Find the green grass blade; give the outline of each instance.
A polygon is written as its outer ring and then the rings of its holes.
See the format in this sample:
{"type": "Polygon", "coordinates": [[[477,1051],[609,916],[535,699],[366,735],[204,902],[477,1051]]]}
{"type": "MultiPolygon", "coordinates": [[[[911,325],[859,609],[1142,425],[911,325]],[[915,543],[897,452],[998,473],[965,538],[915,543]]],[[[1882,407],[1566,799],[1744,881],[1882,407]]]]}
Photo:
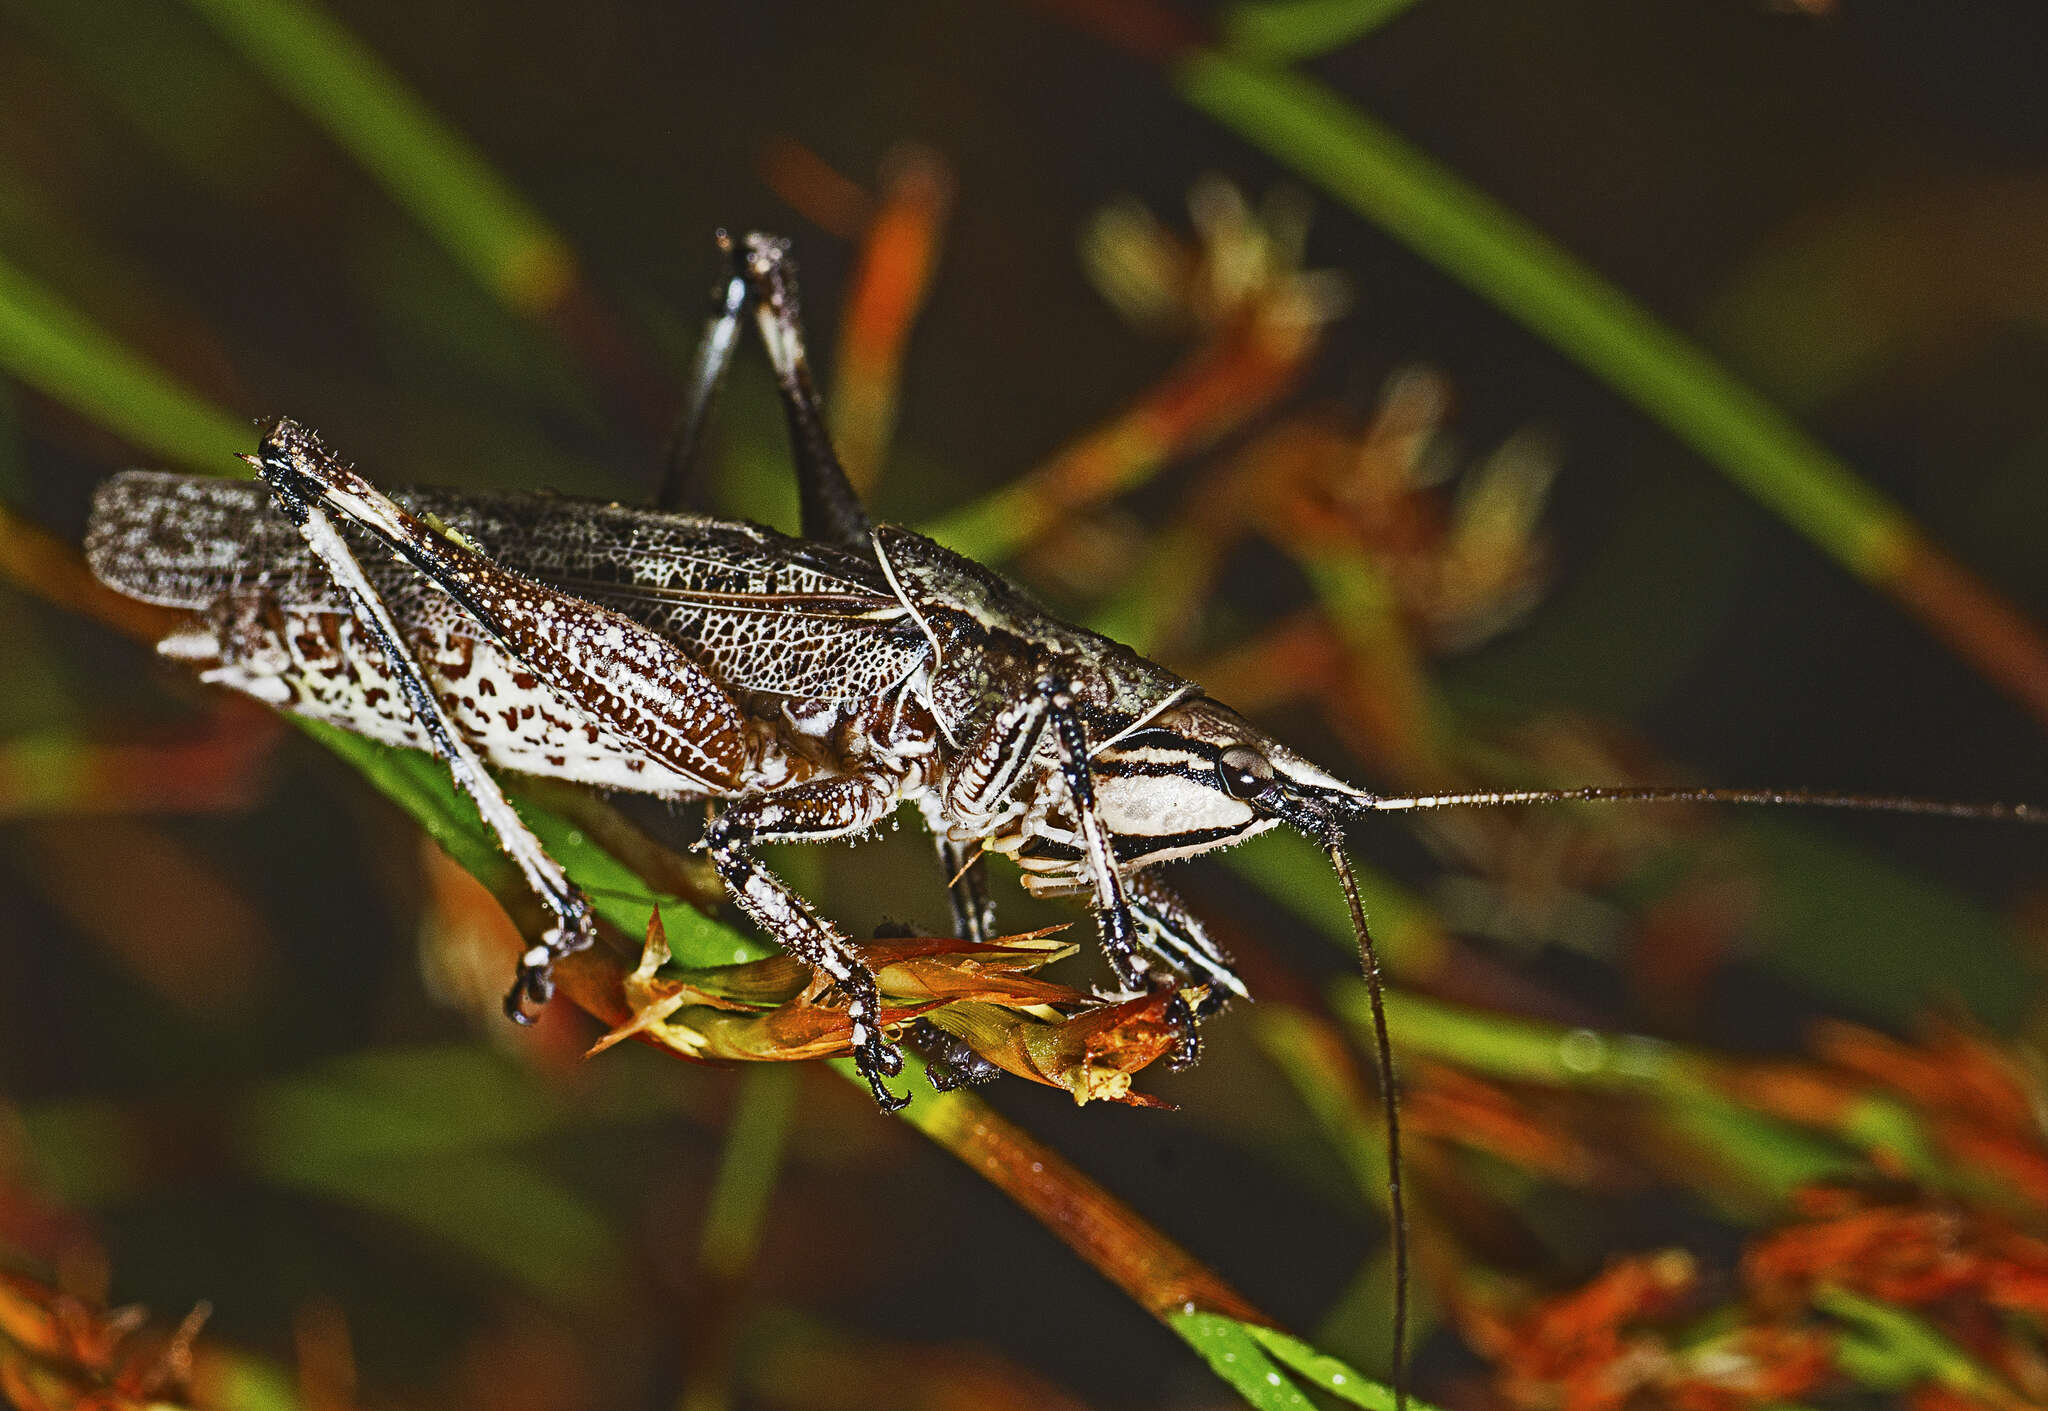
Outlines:
{"type": "Polygon", "coordinates": [[[270,79],[280,95],[299,107],[345,148],[467,268],[509,305],[530,314],[551,308],[574,281],[574,260],[565,241],[496,174],[478,152],[444,122],[370,49],[310,0],[191,0],[193,7],[270,79]]]}
{"type": "Polygon", "coordinates": [[[1907,1310],[1842,1287],[1822,1287],[1813,1294],[1814,1305],[1851,1325],[1861,1337],[1856,1372],[1880,1389],[1890,1389],[1928,1380],[1975,1400],[1992,1406],[2013,1406],[2023,1404],[2012,1388],[1939,1330],[1907,1310]]]}
{"type": "Polygon", "coordinates": [[[1296,1383],[1282,1372],[1251,1333],[1251,1326],[1216,1313],[1188,1312],[1172,1316],[1168,1321],[1174,1332],[1198,1353],[1217,1375],[1238,1392],[1245,1402],[1261,1411],[1314,1411],[1314,1404],[1296,1383]]]}
{"type": "Polygon", "coordinates": [[[87,417],[115,431],[137,447],[207,474],[232,473],[242,467],[234,455],[249,448],[254,438],[249,426],[218,410],[125,348],[51,291],[0,258],[0,369],[87,417]]]}
{"type": "Polygon", "coordinates": [[[1238,55],[1277,64],[1312,58],[1357,41],[1405,13],[1417,0],[1265,0],[1261,3],[1240,3],[1225,10],[1220,23],[1228,47],[1238,55]]]}
{"type": "MultiPolygon", "coordinates": [[[[1395,1403],[1392,1390],[1280,1330],[1208,1312],[1189,1312],[1174,1314],[1167,1322],[1247,1403],[1261,1411],[1310,1411],[1317,1404],[1307,1396],[1297,1376],[1319,1391],[1367,1411],[1393,1411],[1395,1403]]],[[[1407,1404],[1418,1411],[1433,1411],[1429,1404],[1410,1397],[1407,1404]]]]}
{"type": "Polygon", "coordinates": [[[1911,530],[1903,514],[1773,405],[1513,213],[1473,188],[1314,80],[1208,51],[1180,61],[1173,78],[1183,99],[1314,182],[1516,318],[1612,385],[1828,553],[1864,577],[1882,577],[1911,530]]]}
{"type": "MultiPolygon", "coordinates": [[[[1373,1411],[1391,1411],[1395,1403],[1391,1390],[1377,1382],[1362,1376],[1341,1360],[1323,1353],[1303,1341],[1275,1328],[1247,1325],[1249,1333],[1266,1351],[1317,1388],[1344,1402],[1373,1411]]],[[[1429,1404],[1409,1397],[1407,1405],[1420,1411],[1433,1411],[1429,1404]]]]}
{"type": "MultiPolygon", "coordinates": [[[[1725,1067],[1711,1055],[1640,1035],[1605,1033],[1473,1010],[1407,991],[1388,997],[1388,1023],[1398,1051],[1501,1080],[1649,1098],[1674,1128],[1690,1136],[1759,1188],[1780,1199],[1804,1183],[1853,1171],[1868,1153],[1880,1152],[1932,1186],[1970,1188],[1977,1175],[1946,1160],[1913,1110],[1883,1094],[1869,1093],[1845,1107],[1827,1124],[1803,1124],[1747,1106],[1716,1079],[1725,1067]]],[[[1360,1033],[1369,1031],[1370,1013],[1363,981],[1349,978],[1334,983],[1329,992],[1332,1011],[1360,1033]]]]}
{"type": "Polygon", "coordinates": [[[795,1115],[798,1075],[790,1064],[755,1064],[743,1074],[741,1094],[735,1102],[706,1215],[699,1248],[699,1268],[709,1276],[730,1282],[740,1279],[758,1251],[795,1115]]]}

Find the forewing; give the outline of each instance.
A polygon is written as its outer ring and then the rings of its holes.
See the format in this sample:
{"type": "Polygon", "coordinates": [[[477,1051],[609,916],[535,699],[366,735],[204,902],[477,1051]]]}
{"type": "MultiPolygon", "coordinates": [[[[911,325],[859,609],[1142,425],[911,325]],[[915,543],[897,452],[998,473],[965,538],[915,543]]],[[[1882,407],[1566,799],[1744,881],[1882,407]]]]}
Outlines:
{"type": "Polygon", "coordinates": [[[454,510],[445,517],[500,561],[613,609],[679,644],[718,681],[735,689],[814,700],[870,699],[900,684],[925,657],[926,641],[873,565],[838,550],[795,540],[749,524],[612,505],[578,502],[524,497],[454,510]]]}
{"type": "MultiPolygon", "coordinates": [[[[669,639],[723,686],[817,701],[871,698],[905,680],[926,655],[926,643],[873,564],[743,523],[546,495],[472,495],[420,488],[393,495],[416,513],[443,523],[502,565],[611,608],[669,639]]],[[[93,570],[107,584],[143,600],[200,611],[236,590],[259,584],[284,607],[307,610],[346,610],[296,531],[272,509],[262,484],[132,470],[109,479],[96,497],[86,546],[93,570]]],[[[419,589],[411,569],[367,542],[360,557],[378,589],[402,598],[419,589]]]]}
{"type": "MultiPolygon", "coordinates": [[[[121,593],[151,603],[197,611],[209,608],[240,588],[263,585],[283,604],[308,611],[346,612],[346,604],[294,526],[272,509],[269,491],[260,482],[131,469],[108,478],[95,492],[85,539],[85,556],[96,578],[121,593]]],[[[386,554],[364,560],[374,570],[386,554]]]]}

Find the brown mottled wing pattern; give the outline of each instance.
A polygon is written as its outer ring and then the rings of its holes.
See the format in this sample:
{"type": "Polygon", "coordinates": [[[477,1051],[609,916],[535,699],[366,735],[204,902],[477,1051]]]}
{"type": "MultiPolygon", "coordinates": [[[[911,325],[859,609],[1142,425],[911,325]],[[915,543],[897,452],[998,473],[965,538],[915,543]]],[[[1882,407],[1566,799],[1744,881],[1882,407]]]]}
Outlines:
{"type": "MultiPolygon", "coordinates": [[[[741,523],[545,495],[473,495],[424,488],[394,493],[409,509],[452,527],[498,564],[609,607],[671,641],[720,685],[744,691],[812,700],[872,699],[904,681],[926,657],[927,644],[874,566],[858,558],[741,523]]],[[[94,572],[113,588],[148,601],[205,611],[242,589],[261,587],[274,602],[296,613],[346,612],[345,606],[293,527],[273,510],[261,484],[131,470],[106,481],[95,500],[86,549],[94,572]]],[[[367,574],[404,622],[407,603],[438,595],[407,566],[353,530],[367,574]]]]}
{"type": "Polygon", "coordinates": [[[927,642],[875,566],[841,551],[789,538],[754,525],[619,506],[573,502],[522,497],[472,505],[443,515],[499,561],[621,613],[682,646],[713,678],[734,689],[822,702],[876,699],[900,684],[926,658],[927,642]]]}
{"type": "MultiPolygon", "coordinates": [[[[240,589],[263,585],[281,602],[311,612],[347,612],[347,605],[294,526],[271,508],[269,491],[258,482],[135,470],[111,476],[95,493],[85,544],[87,562],[98,579],[126,595],[165,606],[204,611],[240,589]]],[[[364,559],[381,591],[389,580],[382,553],[364,559]]]]}

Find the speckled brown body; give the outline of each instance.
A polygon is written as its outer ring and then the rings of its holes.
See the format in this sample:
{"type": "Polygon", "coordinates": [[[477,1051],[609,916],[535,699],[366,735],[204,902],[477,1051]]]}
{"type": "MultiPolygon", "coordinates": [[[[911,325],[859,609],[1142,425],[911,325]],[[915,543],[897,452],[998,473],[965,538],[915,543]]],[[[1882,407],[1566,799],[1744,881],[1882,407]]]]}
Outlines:
{"type": "Polygon", "coordinates": [[[1126,988],[1147,984],[1152,961],[1231,993],[1243,988],[1214,943],[1149,869],[1274,827],[1280,814],[1246,803],[1232,758],[1250,755],[1268,792],[1279,768],[1297,790],[1352,792],[1169,672],[1114,642],[1055,618],[1008,581],[904,528],[868,524],[855,506],[827,543],[706,516],[533,494],[469,495],[431,489],[384,494],[294,422],[276,422],[253,458],[263,484],[133,470],[111,478],[96,495],[86,549],[95,574],[119,591],[192,614],[159,648],[214,682],[376,740],[437,752],[561,923],[527,959],[508,1009],[544,996],[551,959],[588,941],[587,903],[502,796],[490,768],[720,805],[704,841],[737,904],[794,950],[860,990],[850,1008],[874,1073],[894,1061],[872,1025],[873,983],[839,934],[759,863],[758,843],[858,837],[913,802],[936,837],[963,936],[992,934],[980,855],[1008,854],[1039,895],[1092,894],[1110,957],[1126,988]]]}
{"type": "Polygon", "coordinates": [[[1114,642],[1054,618],[1008,581],[911,531],[872,522],[835,456],[811,376],[787,243],[762,234],[718,238],[731,269],[717,288],[659,510],[528,496],[414,491],[392,499],[290,418],[270,422],[250,462],[262,485],[135,471],[112,478],[97,495],[86,549],[95,573],[113,588],[193,615],[160,645],[212,681],[373,738],[434,751],[555,920],[521,961],[505,1008],[517,1020],[553,993],[552,965],[596,938],[588,901],[506,799],[493,768],[716,803],[702,842],[735,904],[844,993],[856,1062],[882,1106],[902,1105],[883,1080],[902,1071],[872,974],[845,936],[762,863],[762,844],[858,837],[913,802],[934,832],[960,936],[985,941],[993,932],[982,854],[1008,854],[1035,893],[1091,895],[1105,954],[1123,990],[1164,984],[1190,1061],[1196,1012],[1244,986],[1204,929],[1153,873],[1153,865],[1228,845],[1284,821],[1321,830],[1355,791],[1283,749],[1189,683],[1114,642]],[[747,315],[753,315],[789,422],[804,538],[676,511],[680,482],[747,315]]]}
{"type": "MultiPolygon", "coordinates": [[[[944,738],[921,696],[931,645],[870,563],[739,523],[540,495],[472,496],[432,490],[399,492],[411,509],[446,526],[499,564],[615,610],[673,643],[723,691],[733,726],[688,768],[671,767],[613,729],[601,702],[570,699],[544,682],[451,597],[374,544],[358,543],[365,567],[445,709],[495,768],[675,798],[740,797],[899,759],[906,794],[928,783],[925,765],[944,738]]],[[[161,647],[214,681],[286,709],[392,744],[427,749],[429,741],[394,683],[389,663],[262,484],[130,471],[109,481],[96,500],[87,556],[102,580],[132,596],[192,611],[190,624],[161,647]]]]}
{"type": "MultiPolygon", "coordinates": [[[[1093,739],[1107,739],[1194,688],[1120,645],[1056,620],[1001,579],[908,531],[882,526],[872,559],[738,522],[539,494],[480,495],[428,489],[396,492],[410,511],[476,550],[513,582],[527,577],[630,619],[679,653],[690,689],[653,703],[681,742],[673,754],[649,748],[647,732],[619,728],[627,704],[609,697],[605,657],[643,644],[599,624],[585,632],[591,662],[574,681],[535,673],[532,653],[559,646],[501,641],[469,609],[354,525],[342,528],[443,708],[488,763],[503,770],[673,798],[744,798],[836,776],[887,779],[892,803],[914,801],[950,836],[1021,856],[1045,891],[1074,889],[1072,833],[1050,843],[1017,832],[1030,791],[1011,791],[950,811],[931,798],[955,762],[1051,660],[1060,663],[1093,739]]],[[[96,498],[86,552],[96,574],[119,591],[194,614],[161,648],[211,681],[387,744],[431,747],[379,647],[263,484],[133,470],[109,479],[96,498]]],[[[1052,771],[1056,750],[1045,740],[1033,775],[1052,771]]]]}
{"type": "Polygon", "coordinates": [[[913,802],[935,834],[963,936],[987,938],[993,924],[978,860],[985,851],[1011,855],[1040,895],[1094,894],[1112,961],[1126,987],[1144,984],[1152,961],[1241,993],[1227,961],[1148,865],[1224,844],[1273,824],[1223,789],[1216,760],[1250,729],[1187,682],[1117,644],[1054,618],[1008,582],[907,529],[867,526],[846,546],[790,538],[750,524],[543,495],[466,495],[428,489],[384,495],[295,422],[276,422],[253,458],[264,484],[131,470],[109,480],[96,495],[86,549],[95,574],[119,591],[192,614],[158,646],[209,681],[382,742],[436,752],[558,921],[523,961],[507,1012],[548,996],[553,960],[591,941],[588,902],[504,798],[490,769],[719,804],[704,843],[737,905],[848,991],[854,1043],[879,1100],[897,1103],[879,1081],[901,1063],[877,1026],[875,981],[836,930],[760,863],[760,842],[858,837],[913,802]]]}

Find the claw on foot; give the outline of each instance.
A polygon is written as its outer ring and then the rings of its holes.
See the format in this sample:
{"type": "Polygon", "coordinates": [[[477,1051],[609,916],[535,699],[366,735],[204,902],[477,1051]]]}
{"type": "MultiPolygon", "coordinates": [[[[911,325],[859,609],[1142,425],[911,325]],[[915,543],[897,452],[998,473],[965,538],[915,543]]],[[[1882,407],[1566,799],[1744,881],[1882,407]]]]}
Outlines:
{"type": "Polygon", "coordinates": [[[526,998],[530,988],[528,976],[522,972],[515,979],[503,1002],[503,1007],[507,1018],[522,1026],[530,1026],[536,1022],[536,1016],[526,1010],[526,998]]]}
{"type": "Polygon", "coordinates": [[[886,1112],[897,1112],[910,1103],[910,1096],[895,1096],[885,1084],[884,1078],[899,1075],[903,1069],[903,1059],[900,1049],[877,1032],[869,1041],[857,1047],[854,1054],[858,1071],[867,1082],[879,1106],[886,1112]]]}
{"type": "Polygon", "coordinates": [[[531,1025],[535,1018],[526,1008],[529,1001],[537,1008],[546,1006],[555,993],[554,965],[559,959],[591,947],[597,938],[588,901],[573,887],[564,896],[548,898],[559,918],[558,924],[544,933],[540,942],[521,955],[514,981],[504,1003],[506,1015],[518,1024],[531,1025]]]}
{"type": "Polygon", "coordinates": [[[504,1002],[505,1014],[520,1025],[531,1025],[537,1017],[526,1008],[529,1001],[537,1008],[545,1006],[552,997],[555,990],[553,971],[554,954],[542,946],[523,957],[504,1002]]]}
{"type": "Polygon", "coordinates": [[[1002,1072],[998,1066],[974,1051],[965,1041],[945,1031],[927,1019],[918,1019],[911,1029],[911,1044],[925,1058],[927,1078],[936,1092],[946,1092],[987,1082],[1002,1072]]]}
{"type": "Polygon", "coordinates": [[[911,1100],[908,1095],[898,1096],[892,1093],[883,1081],[881,1075],[869,1069],[866,1063],[861,1062],[861,1070],[881,1110],[887,1113],[894,1113],[908,1106],[911,1100]]]}
{"type": "Polygon", "coordinates": [[[853,973],[839,981],[839,988],[849,998],[848,1015],[852,1027],[853,1053],[859,1071],[870,1087],[879,1105],[886,1111],[898,1111],[909,1102],[908,1096],[899,1098],[890,1092],[882,1079],[899,1075],[905,1066],[901,1050],[887,1038],[881,1024],[882,1006],[878,987],[872,973],[864,967],[857,967],[853,973]]]}

